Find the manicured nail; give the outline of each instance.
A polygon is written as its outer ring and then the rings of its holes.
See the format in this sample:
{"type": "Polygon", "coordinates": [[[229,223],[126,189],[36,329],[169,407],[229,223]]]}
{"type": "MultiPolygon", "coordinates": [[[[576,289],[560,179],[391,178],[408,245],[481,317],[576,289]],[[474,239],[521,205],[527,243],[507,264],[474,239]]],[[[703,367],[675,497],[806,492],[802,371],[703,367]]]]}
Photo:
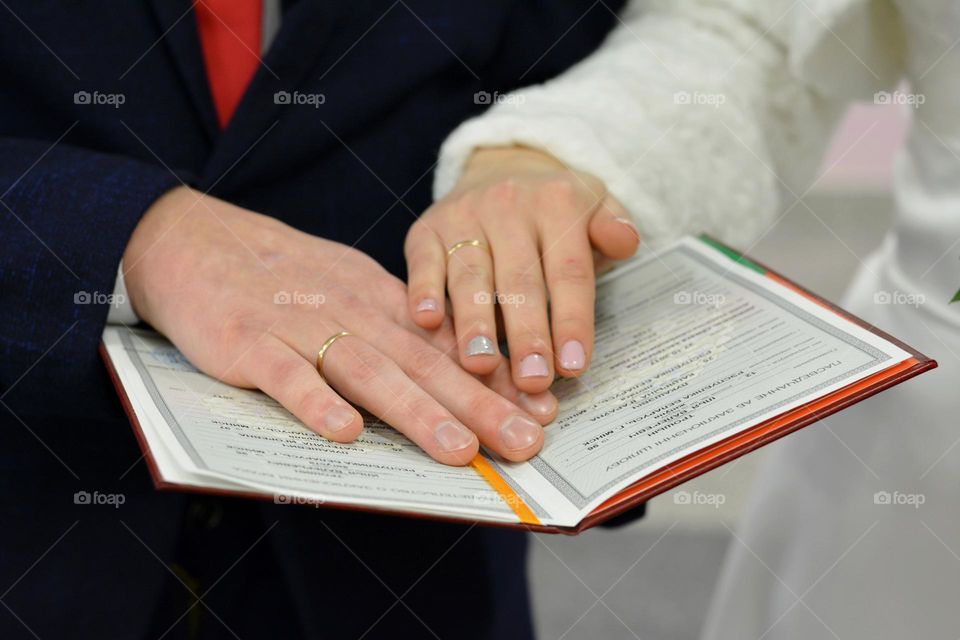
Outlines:
{"type": "Polygon", "coordinates": [[[432,298],[425,298],[419,302],[416,308],[416,312],[434,311],[438,311],[438,304],[436,300],[432,298]]]}
{"type": "Polygon", "coordinates": [[[467,356],[487,355],[496,355],[496,348],[493,342],[485,336],[480,335],[475,337],[470,340],[467,346],[466,353],[467,356]]]}
{"type": "Polygon", "coordinates": [[[628,218],[620,217],[615,217],[614,220],[619,223],[626,225],[638,238],[640,234],[634,222],[628,218]]]}
{"type": "Polygon", "coordinates": [[[556,409],[557,403],[555,396],[549,392],[543,392],[535,394],[528,394],[522,391],[518,397],[518,405],[529,413],[540,416],[552,414],[556,409]]]}
{"type": "Polygon", "coordinates": [[[447,452],[452,452],[464,449],[473,443],[474,436],[469,430],[462,426],[449,421],[440,423],[436,428],[434,432],[435,437],[442,449],[447,452]]]}
{"type": "Polygon", "coordinates": [[[501,425],[499,430],[501,440],[506,448],[510,450],[520,450],[528,448],[538,440],[542,431],[542,427],[535,422],[527,418],[520,416],[510,416],[501,425]]]}
{"type": "Polygon", "coordinates": [[[520,378],[537,377],[545,377],[549,375],[549,370],[545,357],[539,354],[531,354],[522,359],[519,368],[520,378]]]}
{"type": "Polygon", "coordinates": [[[582,344],[576,340],[567,341],[561,348],[560,353],[560,361],[563,368],[570,371],[576,371],[582,369],[585,365],[585,352],[582,344]]]}
{"type": "Polygon", "coordinates": [[[347,427],[354,419],[354,414],[352,410],[342,406],[336,406],[329,411],[324,418],[324,426],[331,432],[337,432],[347,427]]]}

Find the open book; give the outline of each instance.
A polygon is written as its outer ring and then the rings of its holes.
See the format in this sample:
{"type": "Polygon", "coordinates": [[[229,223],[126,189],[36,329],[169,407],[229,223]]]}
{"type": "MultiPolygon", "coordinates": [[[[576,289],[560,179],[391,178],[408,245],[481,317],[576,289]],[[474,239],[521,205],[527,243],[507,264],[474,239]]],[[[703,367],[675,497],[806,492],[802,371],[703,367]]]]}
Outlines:
{"type": "Polygon", "coordinates": [[[263,497],[282,503],[319,505],[524,527],[534,530],[573,533],[597,524],[680,483],[934,366],[935,362],[709,238],[685,238],[658,254],[620,266],[598,281],[595,349],[590,370],[579,379],[560,379],[552,386],[560,401],[558,418],[546,428],[543,451],[527,462],[513,464],[482,451],[468,467],[451,467],[435,462],[399,433],[371,417],[358,441],[345,445],[328,441],[308,429],[267,395],[226,385],[197,371],[168,341],[153,332],[110,327],[103,334],[103,355],[130,417],[157,488],[263,497]]]}

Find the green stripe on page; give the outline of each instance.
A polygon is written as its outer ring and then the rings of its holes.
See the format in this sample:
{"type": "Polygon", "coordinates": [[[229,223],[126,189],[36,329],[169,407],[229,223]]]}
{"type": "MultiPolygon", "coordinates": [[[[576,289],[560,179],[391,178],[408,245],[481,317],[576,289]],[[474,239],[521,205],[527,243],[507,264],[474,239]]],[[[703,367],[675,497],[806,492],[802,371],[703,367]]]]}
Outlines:
{"type": "Polygon", "coordinates": [[[697,237],[704,243],[717,250],[736,262],[745,266],[761,274],[767,274],[767,270],[734,250],[719,243],[708,236],[704,234],[697,237]]]}

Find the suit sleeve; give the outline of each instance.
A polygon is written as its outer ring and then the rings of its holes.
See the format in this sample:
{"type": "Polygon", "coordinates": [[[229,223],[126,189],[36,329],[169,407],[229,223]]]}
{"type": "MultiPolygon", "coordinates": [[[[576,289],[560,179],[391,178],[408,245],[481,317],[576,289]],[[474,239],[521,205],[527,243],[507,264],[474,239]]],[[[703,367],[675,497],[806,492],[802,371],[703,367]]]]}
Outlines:
{"type": "Polygon", "coordinates": [[[108,312],[119,263],[128,240],[144,211],[165,192],[181,182],[165,169],[121,156],[98,153],[63,144],[4,138],[0,142],[0,367],[0,410],[13,412],[22,419],[27,415],[72,415],[95,418],[84,412],[112,405],[90,397],[91,388],[102,394],[110,391],[92,382],[104,376],[97,349],[108,312]]]}
{"type": "Polygon", "coordinates": [[[811,185],[831,131],[849,100],[872,97],[873,91],[893,85],[901,72],[902,35],[896,13],[885,0],[634,0],[621,15],[619,24],[599,50],[557,78],[513,92],[482,115],[463,124],[443,143],[433,194],[439,199],[454,186],[470,153],[480,146],[522,145],[547,151],[570,166],[597,175],[632,214],[645,240],[655,246],[682,234],[705,231],[739,245],[768,228],[780,211],[811,185]]]}

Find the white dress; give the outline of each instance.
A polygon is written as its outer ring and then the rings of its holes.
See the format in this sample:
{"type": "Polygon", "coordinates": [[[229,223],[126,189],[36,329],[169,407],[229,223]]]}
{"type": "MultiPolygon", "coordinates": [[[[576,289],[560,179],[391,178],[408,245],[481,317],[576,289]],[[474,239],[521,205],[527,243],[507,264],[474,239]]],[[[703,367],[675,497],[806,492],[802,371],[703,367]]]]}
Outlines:
{"type": "Polygon", "coordinates": [[[843,305],[939,361],[940,368],[808,428],[772,446],[730,550],[703,634],[707,640],[853,638],[960,638],[960,304],[948,304],[960,285],[960,3],[955,0],[669,0],[632,3],[606,44],[590,58],[546,86],[527,88],[456,130],[444,146],[434,188],[439,197],[452,187],[469,152],[478,146],[521,144],[549,151],[571,165],[599,176],[632,213],[645,238],[654,246],[684,232],[706,230],[745,249],[816,181],[814,172],[832,126],[851,99],[901,101],[914,121],[895,170],[896,221],[882,249],[865,261],[843,305]],[[911,88],[895,89],[905,79],[911,88]]]}

